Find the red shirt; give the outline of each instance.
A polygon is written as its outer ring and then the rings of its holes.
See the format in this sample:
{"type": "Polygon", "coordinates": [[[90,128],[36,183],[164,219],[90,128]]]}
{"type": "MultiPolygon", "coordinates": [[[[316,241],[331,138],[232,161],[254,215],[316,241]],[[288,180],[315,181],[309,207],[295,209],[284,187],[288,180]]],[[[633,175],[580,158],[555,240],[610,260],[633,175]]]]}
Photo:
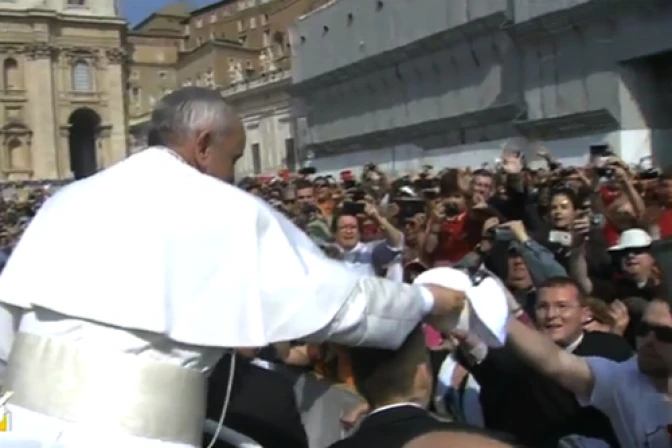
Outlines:
{"type": "Polygon", "coordinates": [[[667,209],[667,208],[662,211],[658,221],[660,236],[660,238],[664,238],[672,236],[672,209],[667,209]]]}
{"type": "Polygon", "coordinates": [[[438,236],[438,246],[431,255],[431,262],[432,266],[451,265],[457,262],[474,249],[481,239],[481,229],[475,227],[469,219],[466,212],[454,218],[446,220],[442,225],[441,229],[438,236]]]}
{"type": "Polygon", "coordinates": [[[610,221],[606,221],[606,222],[603,228],[603,234],[608,245],[609,246],[613,246],[617,244],[620,234],[618,230],[610,221]]]}

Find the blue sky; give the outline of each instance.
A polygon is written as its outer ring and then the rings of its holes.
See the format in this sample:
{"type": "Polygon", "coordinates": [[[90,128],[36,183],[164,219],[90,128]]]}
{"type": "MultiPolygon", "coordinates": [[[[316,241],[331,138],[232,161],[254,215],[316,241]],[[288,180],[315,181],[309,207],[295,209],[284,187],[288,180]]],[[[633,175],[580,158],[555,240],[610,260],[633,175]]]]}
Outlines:
{"type": "MultiPolygon", "coordinates": [[[[120,4],[121,6],[122,12],[131,25],[134,25],[146,17],[153,12],[174,1],[168,0],[121,0],[120,4]]],[[[209,4],[216,3],[216,0],[190,0],[185,1],[195,8],[201,7],[209,4]]]]}

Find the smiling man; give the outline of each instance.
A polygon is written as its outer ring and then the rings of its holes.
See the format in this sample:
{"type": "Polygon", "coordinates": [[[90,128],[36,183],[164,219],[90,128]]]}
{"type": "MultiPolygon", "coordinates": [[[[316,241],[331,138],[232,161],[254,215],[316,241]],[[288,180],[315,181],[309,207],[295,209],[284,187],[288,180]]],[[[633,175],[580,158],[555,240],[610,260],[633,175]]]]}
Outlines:
{"type": "MultiPolygon", "coordinates": [[[[480,398],[486,427],[513,435],[524,445],[542,447],[557,446],[560,439],[573,434],[593,439],[600,439],[613,446],[616,438],[607,417],[593,408],[583,408],[573,396],[554,381],[541,375],[525,363],[509,344],[499,350],[461,345],[470,354],[466,357],[470,362],[468,368],[481,387],[480,398]]],[[[583,331],[583,323],[589,316],[586,299],[575,281],[567,277],[552,277],[539,286],[535,316],[539,332],[533,332],[546,341],[552,341],[556,347],[580,357],[593,356],[618,361],[625,361],[633,355],[626,340],[615,334],[583,331]]],[[[516,314],[523,311],[519,309],[512,312],[516,314]]]]}
{"type": "Polygon", "coordinates": [[[575,395],[582,404],[596,407],[609,418],[621,447],[644,448],[664,448],[670,445],[669,429],[672,424],[672,407],[671,403],[672,389],[672,305],[669,299],[656,298],[647,307],[637,331],[637,356],[626,362],[617,362],[599,357],[578,356],[578,348],[573,354],[559,349],[545,337],[512,321],[509,328],[509,341],[518,355],[537,371],[556,381],[575,395]]]}

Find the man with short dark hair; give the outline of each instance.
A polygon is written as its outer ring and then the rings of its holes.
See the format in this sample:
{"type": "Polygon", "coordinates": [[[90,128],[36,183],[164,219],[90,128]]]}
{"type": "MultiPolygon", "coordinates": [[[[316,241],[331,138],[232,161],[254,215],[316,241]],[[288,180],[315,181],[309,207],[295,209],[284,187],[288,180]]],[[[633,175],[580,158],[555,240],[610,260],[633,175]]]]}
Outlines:
{"type": "Polygon", "coordinates": [[[358,347],[350,350],[352,372],[357,390],[367,401],[371,410],[370,414],[364,418],[359,427],[351,436],[332,445],[331,448],[393,448],[400,447],[423,434],[435,431],[469,432],[484,435],[488,432],[470,426],[441,420],[429,413],[426,409],[431,397],[433,381],[429,354],[421,327],[416,327],[397,351],[358,347]]]}
{"type": "Polygon", "coordinates": [[[296,181],[294,186],[296,194],[296,199],[299,204],[304,205],[306,204],[315,205],[314,194],[314,188],[311,182],[304,179],[300,179],[296,181]]]}
{"type": "Polygon", "coordinates": [[[481,168],[476,170],[472,173],[472,177],[470,187],[472,195],[479,195],[483,201],[488,201],[494,192],[494,177],[493,173],[486,169],[481,168]]]}

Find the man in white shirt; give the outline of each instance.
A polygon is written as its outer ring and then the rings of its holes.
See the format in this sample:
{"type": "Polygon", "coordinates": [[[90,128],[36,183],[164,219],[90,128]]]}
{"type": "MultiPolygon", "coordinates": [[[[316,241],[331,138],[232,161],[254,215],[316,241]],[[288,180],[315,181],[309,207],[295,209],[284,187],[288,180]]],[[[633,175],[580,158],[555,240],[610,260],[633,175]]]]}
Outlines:
{"type": "Polygon", "coordinates": [[[669,432],[672,422],[672,317],[672,308],[669,302],[662,299],[655,299],[648,306],[637,332],[637,356],[628,361],[620,363],[597,357],[580,357],[559,348],[548,338],[515,320],[511,320],[509,330],[509,341],[517,352],[536,369],[554,379],[574,393],[582,404],[591,405],[600,410],[609,418],[621,446],[631,448],[669,448],[672,437],[669,432]]]}
{"type": "Polygon", "coordinates": [[[26,231],[0,277],[0,362],[6,365],[4,387],[12,392],[7,408],[11,413],[11,432],[0,432],[0,446],[79,448],[155,447],[200,448],[205,404],[205,377],[228,347],[262,347],[272,343],[298,339],[395,348],[426,314],[452,315],[461,311],[466,294],[443,287],[399,285],[378,278],[358,276],[324,256],[308,238],[270,207],[224,181],[232,181],[235,163],[245,149],[245,133],[241,122],[215,91],[194,87],[177,90],[162,99],[153,113],[151,137],[153,146],[104,171],[63,189],[43,206],[26,231]]]}

